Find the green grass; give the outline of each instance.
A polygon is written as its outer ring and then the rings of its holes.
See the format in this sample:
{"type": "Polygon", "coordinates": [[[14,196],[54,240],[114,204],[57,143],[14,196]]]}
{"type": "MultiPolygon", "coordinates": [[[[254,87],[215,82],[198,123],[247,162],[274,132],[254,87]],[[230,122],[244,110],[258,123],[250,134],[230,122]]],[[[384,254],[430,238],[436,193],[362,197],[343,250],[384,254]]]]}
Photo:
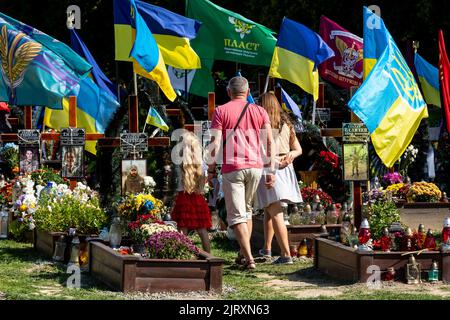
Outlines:
{"type": "MultiPolygon", "coordinates": [[[[223,270],[223,277],[224,293],[214,297],[218,299],[258,300],[321,299],[346,300],[350,299],[361,300],[402,300],[407,299],[420,300],[449,299],[450,286],[431,287],[439,289],[430,292],[422,287],[414,286],[401,287],[401,289],[391,288],[387,290],[368,290],[366,286],[334,281],[314,270],[311,262],[296,262],[292,265],[272,265],[268,263],[257,263],[257,270],[247,271],[240,270],[233,262],[238,250],[235,244],[225,239],[219,237],[212,240],[212,254],[225,259],[223,270]],[[308,293],[312,290],[317,290],[320,294],[313,296],[301,292],[308,293]],[[331,295],[336,291],[340,291],[340,295],[331,295]],[[280,286],[280,282],[287,286],[280,286]]],[[[0,299],[16,300],[29,299],[74,299],[78,300],[133,299],[137,296],[111,291],[108,287],[83,273],[81,277],[81,289],[68,289],[66,283],[70,274],[66,273],[67,267],[53,262],[45,258],[34,250],[31,244],[18,243],[13,241],[0,241],[0,299]]],[[[195,243],[199,245],[199,238],[194,236],[195,243]]]]}
{"type": "Polygon", "coordinates": [[[27,299],[120,299],[121,297],[118,293],[112,292],[107,290],[104,285],[96,282],[91,278],[83,274],[81,276],[81,289],[75,289],[67,288],[66,283],[70,274],[66,274],[66,266],[59,264],[54,264],[45,259],[34,250],[31,244],[18,243],[13,241],[0,241],[0,291],[4,294],[6,299],[18,300],[27,299]]]}

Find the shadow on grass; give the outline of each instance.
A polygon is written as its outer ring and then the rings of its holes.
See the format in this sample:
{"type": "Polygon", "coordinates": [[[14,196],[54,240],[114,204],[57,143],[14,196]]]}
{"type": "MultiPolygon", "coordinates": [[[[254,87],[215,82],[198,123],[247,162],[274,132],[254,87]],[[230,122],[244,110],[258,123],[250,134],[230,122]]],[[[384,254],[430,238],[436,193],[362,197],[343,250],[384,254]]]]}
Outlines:
{"type": "Polygon", "coordinates": [[[23,262],[34,262],[39,259],[46,259],[46,257],[45,257],[38,252],[32,247],[3,247],[1,248],[0,249],[0,256],[2,260],[2,261],[9,260],[13,260],[23,262]]]}
{"type": "MultiPolygon", "coordinates": [[[[68,272],[68,265],[60,263],[54,263],[51,265],[55,268],[53,272],[45,271],[41,271],[37,273],[30,276],[35,280],[42,281],[50,280],[59,283],[62,287],[67,287],[69,277],[75,273],[71,272],[68,272]]],[[[90,276],[89,272],[82,272],[80,282],[81,288],[87,290],[91,289],[95,289],[101,291],[106,291],[110,292],[113,290],[103,283],[90,276]]]]}
{"type": "Polygon", "coordinates": [[[288,281],[299,281],[314,285],[320,287],[336,287],[345,286],[353,284],[355,282],[338,280],[332,278],[325,274],[317,270],[313,267],[306,267],[308,268],[301,269],[288,275],[288,281]]]}

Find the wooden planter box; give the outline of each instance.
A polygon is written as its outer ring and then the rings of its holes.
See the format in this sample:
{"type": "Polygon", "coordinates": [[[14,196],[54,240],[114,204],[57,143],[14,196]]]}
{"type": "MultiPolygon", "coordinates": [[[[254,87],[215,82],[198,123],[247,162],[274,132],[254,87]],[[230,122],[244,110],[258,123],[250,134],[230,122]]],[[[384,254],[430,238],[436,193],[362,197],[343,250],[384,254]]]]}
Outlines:
{"type": "MultiPolygon", "coordinates": [[[[309,244],[310,244],[314,247],[314,240],[321,231],[321,225],[287,225],[288,236],[289,244],[290,246],[294,245],[297,247],[303,239],[307,239],[309,244]]],[[[264,242],[264,219],[263,215],[253,216],[253,228],[251,242],[253,250],[263,248],[264,242]]],[[[272,242],[272,254],[280,254],[280,249],[277,241],[275,236],[272,242]]],[[[341,224],[328,224],[326,226],[329,233],[335,230],[339,231],[341,227],[341,224]]]]}
{"type": "MultiPolygon", "coordinates": [[[[55,248],[55,244],[61,235],[67,235],[67,233],[59,232],[47,232],[36,230],[35,229],[34,238],[34,248],[41,253],[50,258],[52,258],[54,253],[55,248]]],[[[66,248],[67,250],[67,245],[66,248]]]]}
{"type": "MultiPolygon", "coordinates": [[[[71,253],[71,245],[73,237],[68,235],[66,232],[47,232],[35,230],[34,235],[34,248],[46,256],[52,258],[55,250],[55,246],[57,241],[61,235],[65,235],[66,245],[63,263],[67,264],[69,262],[71,253]]],[[[84,250],[88,250],[87,246],[89,241],[98,237],[95,235],[88,236],[84,235],[78,235],[80,243],[80,251],[84,250]]]]}
{"type": "MultiPolygon", "coordinates": [[[[315,238],[315,250],[314,265],[316,269],[336,279],[352,282],[366,282],[371,275],[367,272],[367,268],[372,265],[379,266],[381,272],[386,271],[388,267],[393,267],[396,272],[396,280],[405,280],[405,267],[408,261],[409,255],[402,256],[403,252],[385,252],[381,251],[367,252],[361,252],[337,242],[324,238],[315,238]]],[[[422,275],[422,279],[427,279],[427,271],[431,267],[433,260],[437,261],[440,269],[440,279],[445,283],[450,283],[450,251],[443,252],[437,251],[425,251],[419,255],[414,254],[415,259],[421,265],[422,275]]]]}
{"type": "Polygon", "coordinates": [[[202,251],[198,260],[145,259],[139,256],[127,255],[121,255],[105,244],[99,241],[91,241],[89,244],[89,273],[113,289],[125,292],[135,291],[150,292],[154,292],[173,291],[177,292],[190,291],[215,291],[220,293],[222,290],[223,259],[216,258],[202,251]]]}
{"type": "Polygon", "coordinates": [[[417,229],[420,223],[425,225],[426,229],[430,228],[437,231],[441,231],[443,227],[443,222],[445,218],[450,216],[450,203],[439,202],[435,203],[419,202],[414,203],[405,203],[399,209],[401,216],[401,221],[413,229],[417,229]]]}

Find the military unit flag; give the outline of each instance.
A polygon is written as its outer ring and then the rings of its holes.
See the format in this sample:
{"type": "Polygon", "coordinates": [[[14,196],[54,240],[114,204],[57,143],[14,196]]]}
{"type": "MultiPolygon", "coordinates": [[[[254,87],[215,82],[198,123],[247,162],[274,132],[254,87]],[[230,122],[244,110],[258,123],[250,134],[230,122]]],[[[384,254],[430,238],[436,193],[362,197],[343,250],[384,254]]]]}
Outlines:
{"type": "Polygon", "coordinates": [[[363,75],[363,39],[351,33],[327,17],[321,15],[320,22],[320,29],[319,33],[322,38],[334,52],[335,56],[323,62],[319,67],[319,73],[321,78],[343,88],[350,88],[354,86],[361,86],[363,75]]]}

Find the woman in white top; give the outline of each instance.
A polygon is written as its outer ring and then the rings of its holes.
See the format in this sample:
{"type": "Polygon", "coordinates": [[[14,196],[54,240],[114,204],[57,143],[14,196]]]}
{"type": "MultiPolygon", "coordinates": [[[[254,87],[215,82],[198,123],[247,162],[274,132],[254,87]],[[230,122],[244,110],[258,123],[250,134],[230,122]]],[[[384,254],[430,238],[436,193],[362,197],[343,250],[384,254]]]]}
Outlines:
{"type": "Polygon", "coordinates": [[[287,230],[284,221],[282,206],[281,202],[288,203],[297,203],[302,202],[300,191],[292,162],[297,157],[303,153],[299,142],[295,134],[293,126],[288,117],[281,108],[276,97],[273,93],[269,92],[264,94],[260,98],[259,103],[268,113],[273,133],[277,155],[276,159],[279,167],[276,171],[275,185],[269,189],[265,187],[265,182],[263,178],[261,180],[257,190],[256,205],[257,209],[265,209],[264,224],[265,242],[264,249],[260,250],[260,254],[266,256],[271,256],[271,244],[275,233],[281,252],[281,257],[273,263],[280,264],[292,264],[292,259],[290,254],[287,230]]]}

